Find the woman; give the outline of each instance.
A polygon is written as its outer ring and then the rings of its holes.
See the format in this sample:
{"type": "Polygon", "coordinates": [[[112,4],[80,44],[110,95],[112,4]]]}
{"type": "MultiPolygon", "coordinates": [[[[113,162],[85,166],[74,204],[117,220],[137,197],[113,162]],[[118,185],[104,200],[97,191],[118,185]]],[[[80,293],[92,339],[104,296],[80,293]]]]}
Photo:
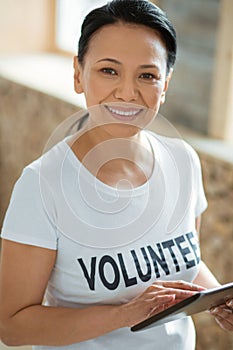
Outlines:
{"type": "MultiPolygon", "coordinates": [[[[74,80],[76,92],[85,94],[89,115],[85,125],[74,136],[66,138],[37,160],[25,168],[15,186],[2,230],[1,289],[0,298],[1,319],[0,334],[3,341],[9,345],[35,344],[36,348],[59,347],[74,349],[115,349],[121,346],[127,349],[195,349],[195,334],[191,318],[186,318],[140,333],[131,333],[129,327],[204,288],[214,287],[220,285],[199,257],[198,234],[200,224],[200,215],[207,206],[202,186],[200,165],[196,153],[184,142],[156,135],[144,129],[156,115],[165,98],[171,76],[176,54],[176,36],[172,25],[160,9],[147,1],[116,0],[90,13],[83,23],[78,54],[74,59],[74,80]]],[[[223,329],[233,330],[232,306],[228,303],[212,312],[223,329]]]]}

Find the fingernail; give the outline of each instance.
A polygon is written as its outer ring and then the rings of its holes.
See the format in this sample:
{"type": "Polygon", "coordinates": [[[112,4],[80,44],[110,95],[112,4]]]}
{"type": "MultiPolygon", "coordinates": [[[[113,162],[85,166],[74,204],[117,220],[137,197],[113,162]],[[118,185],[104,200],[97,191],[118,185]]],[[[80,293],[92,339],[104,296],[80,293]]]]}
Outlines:
{"type": "Polygon", "coordinates": [[[211,311],[209,312],[213,313],[217,313],[218,311],[218,307],[215,307],[209,310],[211,311]]]}
{"type": "Polygon", "coordinates": [[[233,307],[233,300],[229,300],[231,301],[227,301],[227,305],[231,307],[233,307]]]}

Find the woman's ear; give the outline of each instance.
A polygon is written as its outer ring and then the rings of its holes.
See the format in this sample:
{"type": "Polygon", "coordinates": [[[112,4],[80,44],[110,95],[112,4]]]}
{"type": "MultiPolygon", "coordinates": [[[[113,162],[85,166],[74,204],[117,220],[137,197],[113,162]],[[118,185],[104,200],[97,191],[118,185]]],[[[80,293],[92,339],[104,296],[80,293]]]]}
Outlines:
{"type": "Polygon", "coordinates": [[[171,68],[166,78],[163,91],[161,95],[160,101],[160,105],[164,104],[165,100],[166,93],[168,89],[170,81],[172,76],[173,70],[173,68],[171,68]]]}
{"type": "Polygon", "coordinates": [[[79,94],[83,92],[82,81],[82,73],[80,64],[77,56],[74,56],[73,62],[74,74],[74,88],[76,92],[77,93],[79,94]]]}

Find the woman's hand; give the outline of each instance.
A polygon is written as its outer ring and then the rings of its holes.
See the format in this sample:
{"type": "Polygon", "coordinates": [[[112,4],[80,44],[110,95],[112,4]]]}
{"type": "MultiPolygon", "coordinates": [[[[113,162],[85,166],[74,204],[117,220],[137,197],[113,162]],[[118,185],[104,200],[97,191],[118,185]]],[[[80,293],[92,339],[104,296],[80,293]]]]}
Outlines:
{"type": "Polygon", "coordinates": [[[185,299],[191,296],[197,292],[204,290],[204,288],[187,282],[181,281],[159,281],[154,283],[150,286],[138,296],[134,298],[126,304],[122,305],[122,310],[126,316],[125,315],[126,320],[125,325],[130,327],[144,320],[185,299]]]}
{"type": "Polygon", "coordinates": [[[215,318],[216,321],[221,328],[228,331],[233,331],[233,299],[232,299],[228,301],[227,300],[226,304],[221,305],[217,307],[211,309],[210,312],[215,318]]]}

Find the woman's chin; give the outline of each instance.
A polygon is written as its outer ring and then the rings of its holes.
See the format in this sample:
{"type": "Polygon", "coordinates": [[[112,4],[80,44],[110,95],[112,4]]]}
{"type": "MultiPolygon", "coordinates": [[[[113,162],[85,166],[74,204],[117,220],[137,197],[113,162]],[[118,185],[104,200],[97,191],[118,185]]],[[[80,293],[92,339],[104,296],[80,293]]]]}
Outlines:
{"type": "Polygon", "coordinates": [[[111,137],[118,138],[122,138],[135,136],[141,129],[140,127],[127,123],[121,123],[118,121],[119,122],[106,124],[102,126],[105,132],[107,132],[111,137]]]}

